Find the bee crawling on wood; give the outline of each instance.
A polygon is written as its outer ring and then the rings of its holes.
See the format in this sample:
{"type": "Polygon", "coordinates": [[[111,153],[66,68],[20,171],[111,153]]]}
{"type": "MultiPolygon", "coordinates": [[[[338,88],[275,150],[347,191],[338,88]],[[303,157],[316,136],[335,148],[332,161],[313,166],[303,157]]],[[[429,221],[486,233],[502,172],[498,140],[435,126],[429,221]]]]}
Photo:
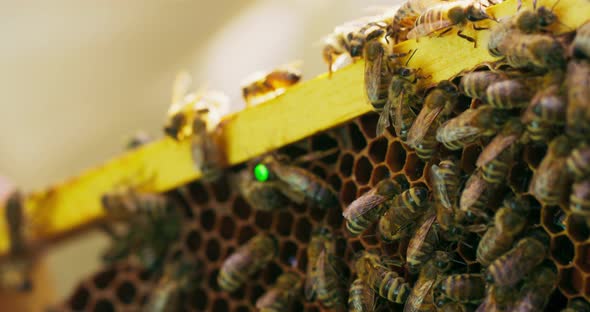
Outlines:
{"type": "MultiPolygon", "coordinates": [[[[441,30],[445,33],[452,29],[452,27],[460,24],[464,24],[468,22],[475,22],[490,18],[480,4],[470,0],[463,1],[457,0],[458,1],[442,2],[428,9],[416,19],[414,26],[407,35],[408,39],[415,39],[432,34],[434,32],[441,30]]],[[[473,43],[476,48],[477,44],[475,39],[465,35],[459,30],[457,35],[473,43]]],[[[474,29],[478,30],[483,29],[474,26],[474,29]]]]}
{"type": "Polygon", "coordinates": [[[257,72],[246,78],[242,84],[242,93],[243,97],[246,102],[247,107],[251,107],[276,97],[285,92],[287,88],[292,86],[300,81],[302,77],[300,67],[301,69],[302,62],[299,61],[281,66],[269,72],[257,72]]]}
{"type": "Polygon", "coordinates": [[[217,139],[217,129],[222,117],[228,113],[230,108],[229,98],[224,93],[208,90],[201,90],[195,93],[189,92],[192,80],[189,74],[185,72],[180,72],[177,77],[173,87],[172,103],[168,112],[168,117],[164,130],[166,135],[178,141],[191,139],[191,149],[193,161],[197,169],[201,171],[203,179],[209,181],[215,180],[221,176],[221,167],[225,160],[217,139]]]}

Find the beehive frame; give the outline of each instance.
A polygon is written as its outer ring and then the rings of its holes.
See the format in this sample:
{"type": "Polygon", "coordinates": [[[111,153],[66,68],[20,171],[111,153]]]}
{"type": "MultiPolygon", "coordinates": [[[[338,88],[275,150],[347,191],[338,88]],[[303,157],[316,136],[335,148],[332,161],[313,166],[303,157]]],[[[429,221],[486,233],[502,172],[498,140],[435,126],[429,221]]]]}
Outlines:
{"type": "MultiPolygon", "coordinates": [[[[371,188],[381,177],[403,175],[411,185],[429,185],[424,176],[424,169],[429,167],[390,133],[376,139],[374,131],[376,116],[368,113],[369,107],[364,104],[362,90],[362,61],[335,74],[332,80],[321,77],[309,83],[294,88],[282,97],[228,119],[222,128],[227,143],[228,163],[235,164],[340,123],[358,115],[362,116],[347,124],[310,137],[290,150],[301,149],[302,154],[314,151],[331,141],[335,142],[341,152],[335,159],[314,161],[308,165],[310,170],[323,177],[339,191],[343,206],[371,188]],[[314,115],[332,116],[311,121],[312,126],[279,134],[254,147],[239,145],[245,142],[236,139],[246,126],[252,126],[256,116],[266,116],[306,110],[301,107],[301,97],[311,98],[325,99],[325,115],[314,110],[314,115]],[[342,92],[346,105],[339,102],[342,92]],[[354,88],[345,88],[348,83],[354,88]]],[[[286,211],[273,214],[250,211],[247,221],[239,221],[233,226],[245,229],[237,243],[229,233],[234,217],[240,218],[239,206],[245,207],[244,202],[234,193],[225,199],[219,194],[233,192],[226,180],[206,187],[196,182],[189,185],[193,198],[183,204],[190,206],[201,226],[196,226],[189,219],[184,231],[185,235],[177,247],[186,257],[202,257],[205,262],[214,263],[259,229],[275,231],[280,238],[283,249],[296,250],[292,256],[284,255],[266,270],[259,289],[264,289],[276,277],[276,273],[286,269],[294,258],[300,271],[305,259],[300,255],[307,238],[296,236],[306,231],[297,228],[307,220],[306,230],[324,220],[346,239],[339,212],[329,211],[326,216],[308,207],[289,207],[286,211]],[[215,209],[204,209],[195,188],[207,191],[215,209]],[[194,233],[203,233],[204,251],[197,247],[194,233]],[[287,231],[289,220],[296,220],[295,227],[287,231]],[[222,216],[214,215],[221,211],[222,216]]],[[[86,197],[96,201],[100,194],[125,177],[139,174],[139,180],[150,179],[151,175],[142,173],[141,165],[151,162],[152,169],[168,173],[151,181],[146,190],[164,191],[198,177],[199,173],[191,167],[187,144],[172,145],[164,140],[116,160],[106,166],[49,191],[30,195],[28,203],[29,214],[36,214],[41,207],[63,208],[71,206],[68,200],[79,200],[86,197]],[[174,169],[158,165],[157,159],[178,157],[182,160],[174,169]],[[124,164],[136,164],[131,168],[122,169],[124,164]],[[89,197],[88,188],[97,195],[89,197]]],[[[584,275],[588,272],[590,248],[587,244],[588,236],[572,218],[566,218],[569,230],[565,231],[553,224],[553,216],[560,211],[561,207],[541,207],[539,216],[543,226],[552,236],[550,256],[560,269],[561,283],[549,306],[562,306],[565,298],[588,295],[590,291],[590,278],[584,275]]],[[[457,53],[456,59],[466,59],[463,63],[448,58],[443,63],[427,62],[426,55],[417,54],[410,65],[422,67],[433,76],[433,82],[456,75],[472,61],[473,65],[492,60],[488,54],[474,49],[467,56],[457,53]],[[453,68],[457,64],[462,67],[453,68]]],[[[53,222],[39,222],[50,227],[36,233],[39,239],[60,234],[101,217],[98,209],[78,219],[69,217],[65,208],[64,214],[52,213],[53,222]]],[[[561,1],[555,11],[573,27],[581,24],[590,13],[589,4],[572,1],[561,1]]],[[[366,236],[350,240],[340,252],[349,260],[351,255],[362,247],[366,249],[379,248],[386,254],[397,254],[397,246],[382,245],[375,237],[366,236]]],[[[456,45],[467,45],[458,38],[422,40],[418,43],[411,41],[400,44],[401,51],[417,47],[421,50],[455,51],[456,45]]],[[[218,298],[206,307],[219,308],[225,303],[239,311],[252,308],[252,300],[241,298],[239,294],[228,295],[218,292],[209,298],[218,298]]],[[[461,166],[465,174],[473,171],[476,154],[482,145],[472,145],[463,150],[461,166]]],[[[494,16],[499,17],[514,12],[515,1],[508,1],[492,9],[494,16]]],[[[525,151],[529,172],[533,171],[539,160],[537,151],[525,151]]],[[[475,265],[472,257],[462,244],[457,251],[469,266],[475,265]]],[[[510,175],[510,182],[520,183],[521,173],[528,170],[524,167],[516,167],[510,175]]],[[[486,32],[478,34],[479,47],[486,47],[486,32]]],[[[207,269],[208,282],[215,274],[215,269],[207,269]]],[[[308,116],[298,115],[293,119],[309,121],[308,116]]],[[[266,125],[254,129],[266,135],[266,125]]],[[[90,297],[88,304],[96,304],[98,299],[90,297]]],[[[248,286],[247,294],[257,292],[248,286]]],[[[306,307],[312,310],[315,305],[306,303],[306,307]]],[[[213,284],[206,288],[215,291],[213,284]]],[[[400,254],[404,254],[404,248],[399,248],[400,254]]],[[[70,302],[79,297],[74,295],[70,302]]],[[[471,51],[466,48],[458,51],[471,51]]]]}

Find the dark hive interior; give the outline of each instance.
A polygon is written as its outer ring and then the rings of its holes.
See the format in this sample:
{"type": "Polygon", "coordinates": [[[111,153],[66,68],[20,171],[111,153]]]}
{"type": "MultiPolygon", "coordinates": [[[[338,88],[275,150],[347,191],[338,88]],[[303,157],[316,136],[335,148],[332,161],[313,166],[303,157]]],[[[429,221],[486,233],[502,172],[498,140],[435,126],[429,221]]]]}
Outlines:
{"type": "MultiPolygon", "coordinates": [[[[297,156],[338,147],[338,154],[307,162],[303,166],[326,180],[339,193],[340,207],[324,211],[304,205],[291,205],[280,211],[268,212],[254,210],[230,185],[229,174],[220,181],[212,184],[192,183],[186,186],[190,194],[188,198],[179,196],[177,190],[169,193],[178,203],[187,207],[183,223],[181,238],[169,251],[168,259],[180,257],[203,265],[203,278],[185,299],[185,308],[195,311],[254,311],[256,301],[273,283],[282,272],[293,267],[303,278],[307,264],[306,247],[313,229],[321,225],[329,226],[338,238],[337,253],[351,265],[353,255],[361,249],[380,250],[383,255],[405,258],[408,239],[392,244],[382,243],[373,226],[358,237],[351,237],[346,230],[341,210],[383,178],[396,177],[407,180],[411,186],[430,186],[425,173],[434,159],[425,164],[403,143],[390,132],[377,138],[374,131],[378,116],[372,113],[360,117],[346,124],[311,137],[279,150],[291,156],[297,156]],[[222,292],[217,285],[217,275],[224,259],[250,238],[263,231],[273,234],[279,242],[279,255],[248,283],[233,293],[222,292]]],[[[537,207],[534,217],[551,238],[549,258],[559,269],[560,282],[547,307],[547,311],[555,311],[565,306],[568,300],[580,297],[590,300],[590,233],[584,221],[575,219],[559,206],[541,206],[532,196],[528,196],[537,207]],[[565,218],[565,228],[561,221],[565,218]]],[[[114,311],[136,311],[149,295],[155,282],[136,268],[126,263],[106,268],[81,282],[70,297],[62,305],[63,310],[114,311]]],[[[545,152],[543,148],[536,149],[528,148],[523,151],[523,161],[513,164],[508,180],[512,189],[526,195],[528,180],[545,152]]],[[[475,260],[475,249],[480,236],[473,234],[464,238],[465,242],[443,248],[453,248],[465,264],[467,272],[479,271],[480,267],[475,260]]],[[[462,172],[467,175],[475,169],[475,162],[484,142],[479,142],[460,151],[462,172]]],[[[307,302],[302,298],[292,307],[293,311],[319,311],[323,308],[316,302],[307,302]]],[[[396,309],[402,309],[400,305],[391,305],[396,309]]],[[[412,282],[414,277],[404,274],[412,282]]]]}

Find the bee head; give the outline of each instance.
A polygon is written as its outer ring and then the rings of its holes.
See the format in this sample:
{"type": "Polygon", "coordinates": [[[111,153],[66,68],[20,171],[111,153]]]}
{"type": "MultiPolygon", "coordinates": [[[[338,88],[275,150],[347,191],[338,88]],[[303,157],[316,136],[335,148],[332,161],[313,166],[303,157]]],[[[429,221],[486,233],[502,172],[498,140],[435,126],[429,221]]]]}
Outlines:
{"type": "Polygon", "coordinates": [[[471,5],[466,8],[464,13],[466,17],[466,19],[472,22],[478,21],[490,18],[481,7],[476,7],[475,5],[471,5]]]}
{"type": "Polygon", "coordinates": [[[538,25],[542,27],[547,27],[557,21],[557,17],[553,12],[553,11],[548,9],[547,7],[541,6],[537,11],[538,21],[538,25]]]}
{"type": "Polygon", "coordinates": [[[485,277],[485,281],[490,284],[494,283],[494,279],[493,275],[488,272],[489,273],[486,273],[485,277]]]}

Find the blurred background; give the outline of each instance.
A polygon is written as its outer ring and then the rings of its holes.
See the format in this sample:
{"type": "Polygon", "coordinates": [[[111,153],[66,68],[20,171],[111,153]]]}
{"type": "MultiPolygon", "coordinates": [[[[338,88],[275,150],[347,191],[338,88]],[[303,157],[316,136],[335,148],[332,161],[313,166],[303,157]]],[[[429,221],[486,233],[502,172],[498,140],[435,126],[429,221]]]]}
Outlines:
{"type": "MultiPolygon", "coordinates": [[[[172,83],[177,72],[185,68],[194,76],[195,88],[202,85],[225,92],[232,98],[234,110],[241,110],[240,82],[254,71],[271,69],[294,60],[303,60],[304,79],[309,79],[328,69],[321,59],[321,39],[340,23],[375,12],[374,8],[394,5],[394,1],[329,0],[189,1],[180,0],[154,1],[88,1],[56,0],[52,1],[1,1],[0,19],[4,22],[0,32],[3,42],[0,51],[0,117],[0,175],[6,176],[25,191],[40,189],[102,162],[120,153],[125,139],[139,129],[159,137],[171,96],[172,83]]],[[[54,247],[46,258],[48,278],[54,281],[55,299],[67,295],[77,280],[98,268],[100,251],[106,246],[106,238],[97,233],[90,233],[54,247]]]]}

